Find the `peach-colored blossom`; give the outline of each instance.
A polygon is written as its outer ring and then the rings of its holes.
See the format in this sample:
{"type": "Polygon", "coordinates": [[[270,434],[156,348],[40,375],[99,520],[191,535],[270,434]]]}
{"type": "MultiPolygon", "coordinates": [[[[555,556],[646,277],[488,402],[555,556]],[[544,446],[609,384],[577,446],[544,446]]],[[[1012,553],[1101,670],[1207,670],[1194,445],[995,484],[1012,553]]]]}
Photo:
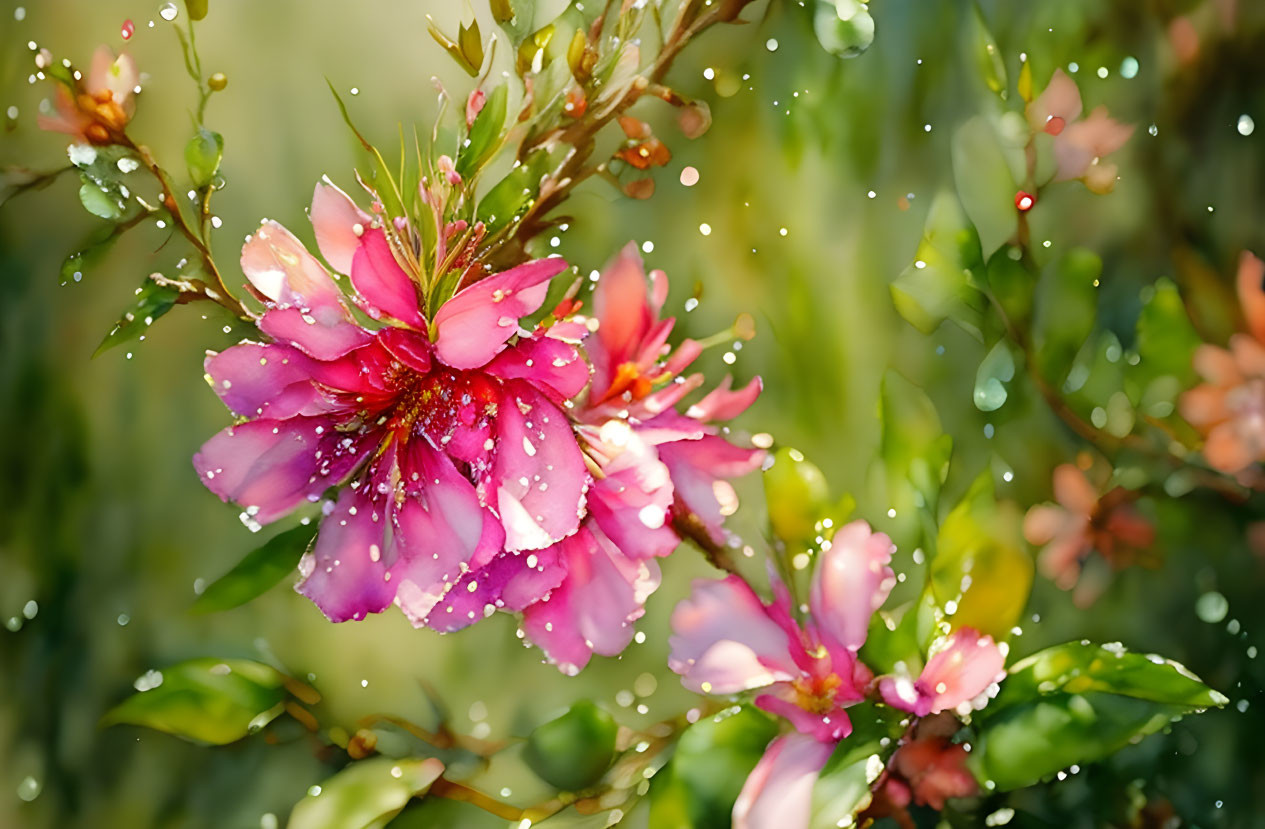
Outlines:
{"type": "Polygon", "coordinates": [[[1083,108],[1080,93],[1074,81],[1060,69],[1056,69],[1047,88],[1029,104],[1026,111],[1030,127],[1035,131],[1042,131],[1054,137],[1053,148],[1057,169],[1055,180],[1081,179],[1092,192],[1103,194],[1114,189],[1118,171],[1117,165],[1104,162],[1106,157],[1121,148],[1134,131],[1134,126],[1123,124],[1109,117],[1105,107],[1097,107],[1084,118],[1080,118],[1083,108]]]}
{"type": "Polygon", "coordinates": [[[80,142],[101,145],[114,144],[135,113],[134,91],[140,78],[135,61],[126,52],[117,56],[105,45],[96,48],[89,72],[74,91],[59,85],[55,103],[56,115],[39,116],[38,123],[41,129],[66,133],[80,142]]]}

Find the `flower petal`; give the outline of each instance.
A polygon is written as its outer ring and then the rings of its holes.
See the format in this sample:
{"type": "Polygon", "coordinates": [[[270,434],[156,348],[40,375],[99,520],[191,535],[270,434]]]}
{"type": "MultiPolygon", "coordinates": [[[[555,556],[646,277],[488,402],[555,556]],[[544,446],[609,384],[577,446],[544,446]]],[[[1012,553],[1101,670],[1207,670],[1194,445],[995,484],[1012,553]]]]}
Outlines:
{"type": "Polygon", "coordinates": [[[1085,473],[1073,464],[1061,464],[1053,471],[1053,490],[1056,500],[1069,511],[1080,516],[1091,516],[1098,506],[1099,495],[1085,473]]]}
{"type": "MultiPolygon", "coordinates": [[[[598,398],[604,395],[614,378],[616,367],[625,362],[638,362],[638,355],[643,339],[656,320],[656,314],[648,302],[647,280],[642,260],[635,243],[629,242],[602,271],[592,298],[594,316],[598,322],[597,334],[590,343],[591,355],[595,367],[594,392],[598,398]]],[[[656,295],[666,292],[656,286],[656,295]]],[[[666,277],[661,282],[666,287],[666,277]]]]}
{"type": "Polygon", "coordinates": [[[990,636],[985,636],[970,627],[962,627],[953,633],[942,648],[929,658],[915,684],[921,700],[913,712],[920,717],[955,708],[984,694],[990,685],[1000,681],[1005,675],[1003,653],[990,636]]]}
{"type": "Polygon", "coordinates": [[[1081,98],[1077,84],[1061,69],[1056,68],[1046,89],[1030,103],[1027,109],[1029,124],[1034,131],[1041,131],[1046,129],[1048,121],[1052,118],[1059,118],[1066,124],[1078,118],[1082,110],[1081,98]]]}
{"type": "Polygon", "coordinates": [[[500,352],[484,369],[489,373],[503,379],[522,379],[554,393],[559,401],[576,397],[589,381],[589,368],[573,344],[546,336],[534,335],[519,340],[515,345],[500,352]]]}
{"type": "Polygon", "coordinates": [[[483,366],[501,350],[504,344],[518,329],[518,320],[536,310],[547,296],[549,280],[568,267],[562,258],[551,257],[533,261],[483,279],[464,289],[443,304],[434,317],[436,353],[441,361],[454,368],[465,369],[483,366]]]}
{"type": "Polygon", "coordinates": [[[726,421],[738,416],[752,404],[762,391],[762,380],[757,375],[747,385],[736,391],[731,391],[732,377],[727,375],[720,385],[687,410],[687,416],[704,421],[726,421]]]}
{"type": "Polygon", "coordinates": [[[798,677],[800,672],[791,654],[788,634],[769,615],[763,603],[743,580],[734,575],[721,580],[699,580],[694,582],[691,596],[677,605],[672,614],[669,667],[681,676],[684,686],[696,692],[723,694],[735,693],[798,677]]]}
{"type": "Polygon", "coordinates": [[[1238,294],[1244,316],[1247,322],[1248,329],[1258,341],[1265,343],[1265,263],[1250,252],[1244,250],[1240,257],[1236,281],[1238,294]]]}
{"type": "Polygon", "coordinates": [[[357,491],[348,486],[342,490],[332,511],[321,523],[315,546],[299,563],[303,579],[296,587],[296,591],[312,600],[331,622],[363,619],[368,613],[378,613],[389,607],[395,594],[395,584],[390,581],[386,559],[390,554],[384,532],[388,525],[384,498],[373,498],[372,486],[362,486],[357,491]]]}
{"type": "Polygon", "coordinates": [[[669,467],[677,500],[704,522],[714,540],[723,541],[722,526],[725,517],[737,510],[737,496],[727,479],[744,475],[759,467],[764,457],[763,450],[737,447],[722,438],[712,435],[706,435],[696,440],[685,440],[659,444],[658,449],[660,459],[669,467]]]}
{"type": "Polygon", "coordinates": [[[883,604],[895,583],[895,576],[890,564],[893,546],[888,535],[873,532],[866,522],[858,519],[839,529],[832,538],[830,548],[821,554],[811,583],[810,604],[812,617],[827,643],[854,653],[864,644],[872,615],[883,604]]]}
{"type": "Polygon", "coordinates": [[[297,307],[314,316],[324,325],[334,325],[339,319],[350,323],[343,305],[341,292],[329,274],[292,233],[275,221],[266,220],[244,245],[241,254],[241,267],[254,288],[276,308],[297,307]],[[333,311],[329,319],[325,319],[319,312],[325,310],[333,311]]]}
{"type": "Polygon", "coordinates": [[[566,576],[565,562],[560,561],[557,546],[536,552],[502,553],[480,569],[466,571],[430,612],[426,621],[427,626],[442,632],[450,632],[469,625],[498,609],[517,612],[548,597],[566,576]]]}
{"type": "Polygon", "coordinates": [[[318,248],[328,264],[338,272],[350,275],[354,255],[360,244],[361,235],[371,224],[372,218],[357,207],[350,197],[325,177],[315,188],[310,213],[310,217],[315,233],[318,248]],[[356,231],[356,225],[360,225],[360,235],[356,231]]]}
{"type": "Polygon", "coordinates": [[[807,829],[811,818],[813,789],[818,777],[836,747],[799,733],[794,733],[777,738],[770,743],[761,759],[749,775],[734,805],[732,817],[734,829],[807,829]]]}
{"type": "Polygon", "coordinates": [[[317,414],[329,407],[311,381],[313,361],[293,347],[282,344],[265,344],[242,342],[219,353],[208,355],[204,364],[209,384],[228,408],[236,414],[248,417],[266,416],[271,419],[283,419],[299,414],[317,414]]]}
{"type": "Polygon", "coordinates": [[[268,309],[258,321],[259,329],[274,339],[289,343],[317,360],[334,360],[371,341],[371,334],[328,308],[318,314],[307,313],[296,307],[268,309]]]}
{"type": "Polygon", "coordinates": [[[417,287],[397,261],[384,232],[381,228],[367,228],[364,232],[352,259],[350,276],[353,285],[365,302],[367,313],[376,319],[386,315],[418,329],[424,329],[425,325],[420,314],[417,287]]]}

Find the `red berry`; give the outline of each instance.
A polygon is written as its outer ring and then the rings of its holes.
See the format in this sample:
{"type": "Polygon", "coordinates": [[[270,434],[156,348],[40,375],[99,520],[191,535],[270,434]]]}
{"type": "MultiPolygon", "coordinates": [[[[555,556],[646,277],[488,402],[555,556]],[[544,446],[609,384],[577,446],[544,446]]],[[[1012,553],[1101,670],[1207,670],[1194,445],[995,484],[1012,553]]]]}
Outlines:
{"type": "Polygon", "coordinates": [[[1026,212],[1032,208],[1036,202],[1036,197],[1028,192],[1020,190],[1015,194],[1015,206],[1021,212],[1026,212]]]}
{"type": "Polygon", "coordinates": [[[128,40],[134,34],[135,28],[133,21],[131,19],[127,19],[122,23],[120,34],[124,40],[128,40]]]}

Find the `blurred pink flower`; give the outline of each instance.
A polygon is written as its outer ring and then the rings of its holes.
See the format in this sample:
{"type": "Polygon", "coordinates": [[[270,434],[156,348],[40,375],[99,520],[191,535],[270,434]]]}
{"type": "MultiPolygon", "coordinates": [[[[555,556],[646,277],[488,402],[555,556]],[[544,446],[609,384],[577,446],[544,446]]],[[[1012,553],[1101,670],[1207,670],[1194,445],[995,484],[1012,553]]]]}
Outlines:
{"type": "Polygon", "coordinates": [[[838,742],[852,733],[846,707],[876,694],[887,704],[921,717],[972,703],[1004,676],[1004,653],[990,638],[966,627],[939,641],[919,676],[886,676],[879,679],[856,656],[867,637],[871,616],[883,604],[896,580],[890,564],[893,547],[887,535],[873,532],[863,520],[841,527],[821,555],[810,587],[809,618],[802,626],[792,618],[790,597],[784,585],[774,583],[774,604],[766,606],[743,580],[734,575],[722,580],[696,582],[691,597],[677,606],[672,618],[669,665],[692,691],[725,695],[760,689],[755,705],[789,720],[795,731],[773,741],[745,784],[734,810],[734,826],[794,828],[807,825],[813,782],[838,742]]]}
{"type": "Polygon", "coordinates": [[[911,802],[941,811],[947,799],[972,796],[978,792],[978,784],[965,764],[969,754],[965,746],[948,739],[960,729],[961,723],[948,712],[919,720],[906,739],[889,760],[884,775],[876,785],[874,799],[859,820],[864,826],[864,818],[893,817],[901,827],[915,825],[906,810],[911,802]]]}
{"type": "MultiPolygon", "coordinates": [[[[586,395],[570,410],[595,479],[588,495],[588,514],[579,533],[557,545],[557,554],[571,563],[560,587],[524,611],[524,632],[567,672],[581,669],[594,653],[611,655],[622,651],[633,635],[632,623],[643,614],[645,600],[659,585],[659,568],[654,559],[671,553],[681,541],[673,528],[673,517],[688,512],[717,542],[724,541],[722,522],[736,507],[736,496],[728,480],[759,468],[764,452],[738,447],[723,438],[711,421],[732,419],[746,409],[761,391],[758,377],[739,391],[729,391],[729,380],[680,414],[675,408],[704,382],[701,375],[681,376],[701,351],[701,344],[688,339],[674,349],[666,343],[676,321],[658,318],[668,291],[667,277],[659,270],[647,277],[635,245],[629,244],[602,272],[593,295],[593,317],[585,322],[596,327],[583,343],[594,372],[586,395]]],[[[552,327],[584,325],[583,321],[569,320],[552,327]]],[[[573,337],[589,332],[584,326],[573,337]]]]}
{"type": "Polygon", "coordinates": [[[1226,474],[1239,475],[1247,472],[1265,457],[1265,266],[1259,258],[1245,251],[1240,258],[1237,280],[1237,289],[1248,332],[1231,336],[1228,350],[1209,344],[1200,345],[1194,355],[1194,368],[1207,382],[1184,393],[1180,401],[1181,415],[1206,436],[1203,453],[1209,464],[1226,474]]]}
{"type": "MultiPolygon", "coordinates": [[[[38,115],[37,122],[41,129],[66,133],[79,142],[101,145],[114,143],[135,113],[134,91],[139,81],[139,73],[135,61],[126,53],[115,56],[109,47],[102,45],[95,51],[89,71],[73,92],[64,85],[58,85],[55,99],[56,115],[38,115]]],[[[42,52],[37,62],[48,60],[42,52]]]]}
{"type": "MultiPolygon", "coordinates": [[[[1116,569],[1128,566],[1144,555],[1155,541],[1155,528],[1130,504],[1134,494],[1118,487],[1102,496],[1084,471],[1073,464],[1062,464],[1053,471],[1053,487],[1056,504],[1040,504],[1029,509],[1024,521],[1024,536],[1032,545],[1045,547],[1040,553],[1039,565],[1044,575],[1066,590],[1076,587],[1086,559],[1095,551],[1116,569]]],[[[1078,590],[1078,604],[1091,604],[1097,593],[1078,590]]]]}
{"type": "Polygon", "coordinates": [[[584,388],[589,373],[575,346],[544,334],[526,336],[516,321],[541,305],[551,278],[567,267],[561,259],[538,260],[486,278],[452,296],[428,321],[422,317],[417,290],[391,235],[331,183],[316,187],[311,214],[320,251],[335,270],[350,274],[350,295],[288,230],[266,221],[242,249],[242,268],[266,310],[257,322],[272,344],[244,342],[206,359],[207,379],[229,408],[245,420],[211,438],[193,460],[204,484],[222,498],[242,505],[249,522],[269,523],[306,502],[319,503],[332,487],[341,487],[325,505],[316,543],[302,561],[299,588],[333,621],[358,619],[397,603],[413,623],[450,631],[499,608],[517,610],[558,586],[565,567],[547,548],[577,532],[590,481],[579,445],[561,403],[584,388]],[[355,322],[347,298],[383,327],[371,331],[355,322]]]}
{"type": "Polygon", "coordinates": [[[1102,162],[1104,158],[1122,147],[1132,134],[1135,126],[1122,124],[1109,117],[1105,107],[1099,106],[1081,120],[1082,104],[1080,93],[1074,81],[1060,69],[1056,69],[1047,88],[1027,106],[1027,117],[1032,131],[1042,131],[1054,136],[1053,150],[1057,166],[1055,180],[1081,179],[1092,192],[1108,193],[1114,188],[1118,170],[1116,165],[1102,162]]]}

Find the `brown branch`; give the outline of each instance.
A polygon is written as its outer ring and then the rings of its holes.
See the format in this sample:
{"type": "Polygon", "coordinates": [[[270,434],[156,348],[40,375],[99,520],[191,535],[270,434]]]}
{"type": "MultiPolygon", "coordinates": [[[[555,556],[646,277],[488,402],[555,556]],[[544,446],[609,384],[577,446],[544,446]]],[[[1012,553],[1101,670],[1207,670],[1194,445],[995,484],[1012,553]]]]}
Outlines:
{"type": "Polygon", "coordinates": [[[703,554],[707,561],[715,567],[725,572],[742,577],[740,572],[733,560],[728,548],[714,541],[707,528],[699,517],[691,512],[673,510],[672,525],[678,536],[693,543],[703,554]]]}

